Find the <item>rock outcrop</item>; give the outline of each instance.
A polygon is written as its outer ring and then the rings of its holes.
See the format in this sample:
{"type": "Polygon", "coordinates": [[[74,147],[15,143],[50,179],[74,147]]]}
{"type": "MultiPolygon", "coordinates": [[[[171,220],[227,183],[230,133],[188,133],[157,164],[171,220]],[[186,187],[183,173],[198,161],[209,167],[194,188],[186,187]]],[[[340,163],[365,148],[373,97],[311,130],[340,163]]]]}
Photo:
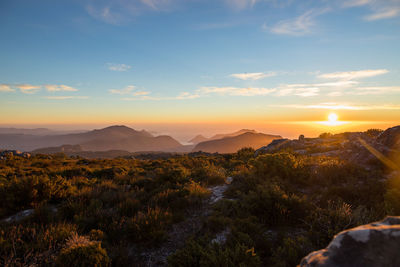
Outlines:
{"type": "Polygon", "coordinates": [[[393,127],[386,130],[378,136],[377,141],[382,144],[391,149],[396,150],[400,150],[400,126],[395,126],[397,127],[393,127]]]}
{"type": "Polygon", "coordinates": [[[340,267],[361,266],[365,267],[372,266],[385,266],[389,267],[400,266],[400,259],[399,255],[400,247],[400,217],[388,217],[381,221],[361,226],[344,231],[335,236],[327,248],[317,251],[311,253],[303,259],[300,264],[301,267],[325,267],[342,266],[340,267]]]}
{"type": "Polygon", "coordinates": [[[18,150],[0,150],[0,159],[5,159],[15,157],[31,158],[31,154],[26,152],[22,152],[18,150]]]}

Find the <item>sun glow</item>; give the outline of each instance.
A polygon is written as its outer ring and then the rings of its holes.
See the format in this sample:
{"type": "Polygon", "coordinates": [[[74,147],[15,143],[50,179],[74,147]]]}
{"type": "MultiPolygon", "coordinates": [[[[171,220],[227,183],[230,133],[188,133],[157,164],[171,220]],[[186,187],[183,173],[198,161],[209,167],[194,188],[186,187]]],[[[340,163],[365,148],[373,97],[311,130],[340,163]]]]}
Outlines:
{"type": "Polygon", "coordinates": [[[337,123],[338,117],[335,113],[330,113],[328,117],[328,121],[333,124],[337,123]]]}
{"type": "Polygon", "coordinates": [[[338,116],[337,114],[332,112],[328,116],[328,120],[326,121],[321,121],[317,123],[319,123],[328,126],[338,126],[349,123],[349,122],[344,121],[340,121],[338,116]]]}

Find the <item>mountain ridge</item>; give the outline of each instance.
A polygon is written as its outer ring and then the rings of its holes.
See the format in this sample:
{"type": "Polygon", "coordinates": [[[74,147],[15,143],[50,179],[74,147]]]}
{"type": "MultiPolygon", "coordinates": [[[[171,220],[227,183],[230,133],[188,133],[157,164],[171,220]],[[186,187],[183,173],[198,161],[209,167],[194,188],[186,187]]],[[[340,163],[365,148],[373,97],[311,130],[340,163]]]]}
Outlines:
{"type": "Polygon", "coordinates": [[[267,145],[271,142],[276,139],[281,139],[282,137],[278,135],[272,135],[260,133],[248,132],[235,136],[225,137],[221,139],[211,140],[199,143],[193,148],[192,152],[201,151],[211,153],[235,153],[240,149],[246,147],[251,147],[257,149],[263,146],[267,145]]]}

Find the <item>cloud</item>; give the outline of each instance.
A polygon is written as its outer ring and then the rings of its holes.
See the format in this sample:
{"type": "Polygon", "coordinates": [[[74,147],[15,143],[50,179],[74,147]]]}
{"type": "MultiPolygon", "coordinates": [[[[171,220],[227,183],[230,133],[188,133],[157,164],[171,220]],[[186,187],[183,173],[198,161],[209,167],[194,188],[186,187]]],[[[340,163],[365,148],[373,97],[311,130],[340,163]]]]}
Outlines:
{"type": "Polygon", "coordinates": [[[348,8],[355,7],[366,6],[373,12],[363,18],[368,21],[373,21],[392,18],[396,17],[400,15],[400,0],[348,0],[343,3],[343,7],[348,8]]]}
{"type": "Polygon", "coordinates": [[[322,104],[301,105],[297,104],[281,105],[272,105],[272,107],[288,108],[301,109],[319,109],[340,110],[356,110],[354,111],[363,110],[400,110],[400,105],[356,105],[350,104],[330,103],[320,103],[322,104]]]}
{"type": "Polygon", "coordinates": [[[123,72],[127,71],[132,68],[131,67],[131,66],[124,64],[108,63],[107,62],[108,69],[112,71],[116,71],[123,72]]]}
{"type": "Polygon", "coordinates": [[[128,97],[121,98],[121,100],[128,101],[133,101],[148,100],[152,101],[169,100],[174,99],[176,98],[164,97],[155,97],[147,95],[142,95],[144,96],[128,97]]]}
{"type": "Polygon", "coordinates": [[[342,72],[338,72],[323,74],[318,76],[319,78],[330,79],[341,79],[345,80],[358,79],[370,77],[372,77],[385,74],[389,72],[388,70],[384,69],[379,69],[375,70],[366,70],[354,71],[342,72]]]}
{"type": "Polygon", "coordinates": [[[136,88],[137,87],[133,85],[129,85],[122,89],[111,89],[108,91],[112,94],[116,94],[123,95],[131,94],[136,88]]]}
{"type": "Polygon", "coordinates": [[[343,92],[339,91],[334,91],[327,94],[327,96],[329,96],[333,97],[342,96],[343,94],[343,92]]]}
{"type": "Polygon", "coordinates": [[[112,10],[110,6],[101,6],[87,5],[86,9],[89,15],[95,18],[103,21],[110,24],[118,25],[127,21],[127,17],[120,13],[120,12],[112,10]]]}
{"type": "Polygon", "coordinates": [[[304,35],[311,34],[313,29],[315,25],[315,18],[319,16],[328,11],[328,9],[312,9],[295,18],[281,21],[276,24],[270,28],[265,24],[263,26],[264,31],[269,29],[272,33],[283,35],[300,36],[304,35]]]}
{"type": "Polygon", "coordinates": [[[264,79],[264,78],[276,76],[276,74],[275,72],[271,72],[267,73],[257,72],[259,73],[243,73],[231,74],[230,76],[238,79],[245,80],[257,80],[264,79]]]}
{"type": "Polygon", "coordinates": [[[399,93],[400,91],[400,86],[386,86],[378,87],[380,86],[376,86],[374,87],[360,87],[353,89],[355,90],[351,92],[351,94],[356,95],[377,95],[391,93],[399,93]]]}
{"type": "Polygon", "coordinates": [[[64,85],[47,84],[43,86],[48,90],[46,91],[53,92],[64,91],[68,91],[73,92],[78,91],[78,89],[65,85],[64,85]]]}
{"type": "Polygon", "coordinates": [[[51,100],[62,100],[79,99],[87,99],[90,97],[86,96],[45,96],[44,98],[51,100]]]}
{"type": "Polygon", "coordinates": [[[226,3],[232,8],[238,10],[240,10],[253,7],[259,0],[225,0],[226,3]]]}
{"type": "Polygon", "coordinates": [[[143,4],[147,6],[152,8],[153,9],[158,10],[166,8],[167,8],[174,2],[171,0],[140,0],[143,4]]]}
{"type": "Polygon", "coordinates": [[[316,87],[311,87],[309,88],[304,88],[296,89],[296,90],[294,94],[295,95],[303,97],[310,97],[319,95],[320,89],[316,87]]]}
{"type": "Polygon", "coordinates": [[[371,3],[373,1],[369,0],[346,0],[348,1],[344,1],[343,6],[344,7],[354,7],[363,6],[371,3]]]}
{"type": "Polygon", "coordinates": [[[197,92],[198,94],[203,95],[217,94],[220,95],[241,96],[257,96],[268,95],[276,91],[276,89],[266,88],[251,88],[225,87],[201,87],[197,92]]]}
{"type": "Polygon", "coordinates": [[[14,92],[15,90],[11,88],[11,86],[7,84],[0,84],[0,92],[14,92]]]}
{"type": "Polygon", "coordinates": [[[183,92],[179,94],[179,95],[175,98],[179,100],[190,99],[195,99],[201,97],[201,95],[197,93],[193,94],[188,92],[183,92]]]}
{"type": "Polygon", "coordinates": [[[89,4],[86,6],[86,10],[89,15],[96,19],[112,25],[123,25],[130,22],[137,17],[144,13],[151,11],[168,11],[174,8],[176,3],[184,3],[184,0],[88,0],[89,4]]]}
{"type": "Polygon", "coordinates": [[[36,93],[40,90],[41,86],[37,86],[28,84],[19,84],[21,85],[16,85],[15,87],[20,89],[21,92],[27,94],[32,94],[36,93]]]}
{"type": "Polygon", "coordinates": [[[400,13],[400,8],[386,8],[388,9],[384,9],[378,10],[372,14],[365,17],[366,20],[369,21],[373,21],[377,20],[386,19],[392,18],[398,16],[400,13]]]}
{"type": "Polygon", "coordinates": [[[148,95],[152,92],[144,91],[135,91],[137,92],[133,92],[132,95],[135,96],[143,96],[148,95]]]}

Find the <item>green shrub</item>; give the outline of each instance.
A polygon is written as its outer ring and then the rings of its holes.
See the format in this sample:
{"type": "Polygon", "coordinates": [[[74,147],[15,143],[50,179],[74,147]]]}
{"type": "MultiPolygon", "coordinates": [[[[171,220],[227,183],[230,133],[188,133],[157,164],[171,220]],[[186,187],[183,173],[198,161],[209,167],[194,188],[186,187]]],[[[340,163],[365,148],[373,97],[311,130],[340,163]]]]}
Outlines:
{"type": "Polygon", "coordinates": [[[284,238],[280,246],[277,247],[273,252],[271,259],[271,265],[278,267],[288,267],[297,266],[300,262],[303,257],[314,250],[310,242],[306,237],[302,236],[296,237],[290,237],[284,238]]]}
{"type": "Polygon", "coordinates": [[[249,248],[241,244],[237,244],[233,247],[224,247],[216,243],[208,244],[205,237],[204,239],[197,241],[191,240],[186,243],[184,248],[179,250],[172,255],[168,257],[168,266],[185,267],[216,266],[261,266],[261,261],[258,255],[254,252],[254,248],[249,248]]]}

